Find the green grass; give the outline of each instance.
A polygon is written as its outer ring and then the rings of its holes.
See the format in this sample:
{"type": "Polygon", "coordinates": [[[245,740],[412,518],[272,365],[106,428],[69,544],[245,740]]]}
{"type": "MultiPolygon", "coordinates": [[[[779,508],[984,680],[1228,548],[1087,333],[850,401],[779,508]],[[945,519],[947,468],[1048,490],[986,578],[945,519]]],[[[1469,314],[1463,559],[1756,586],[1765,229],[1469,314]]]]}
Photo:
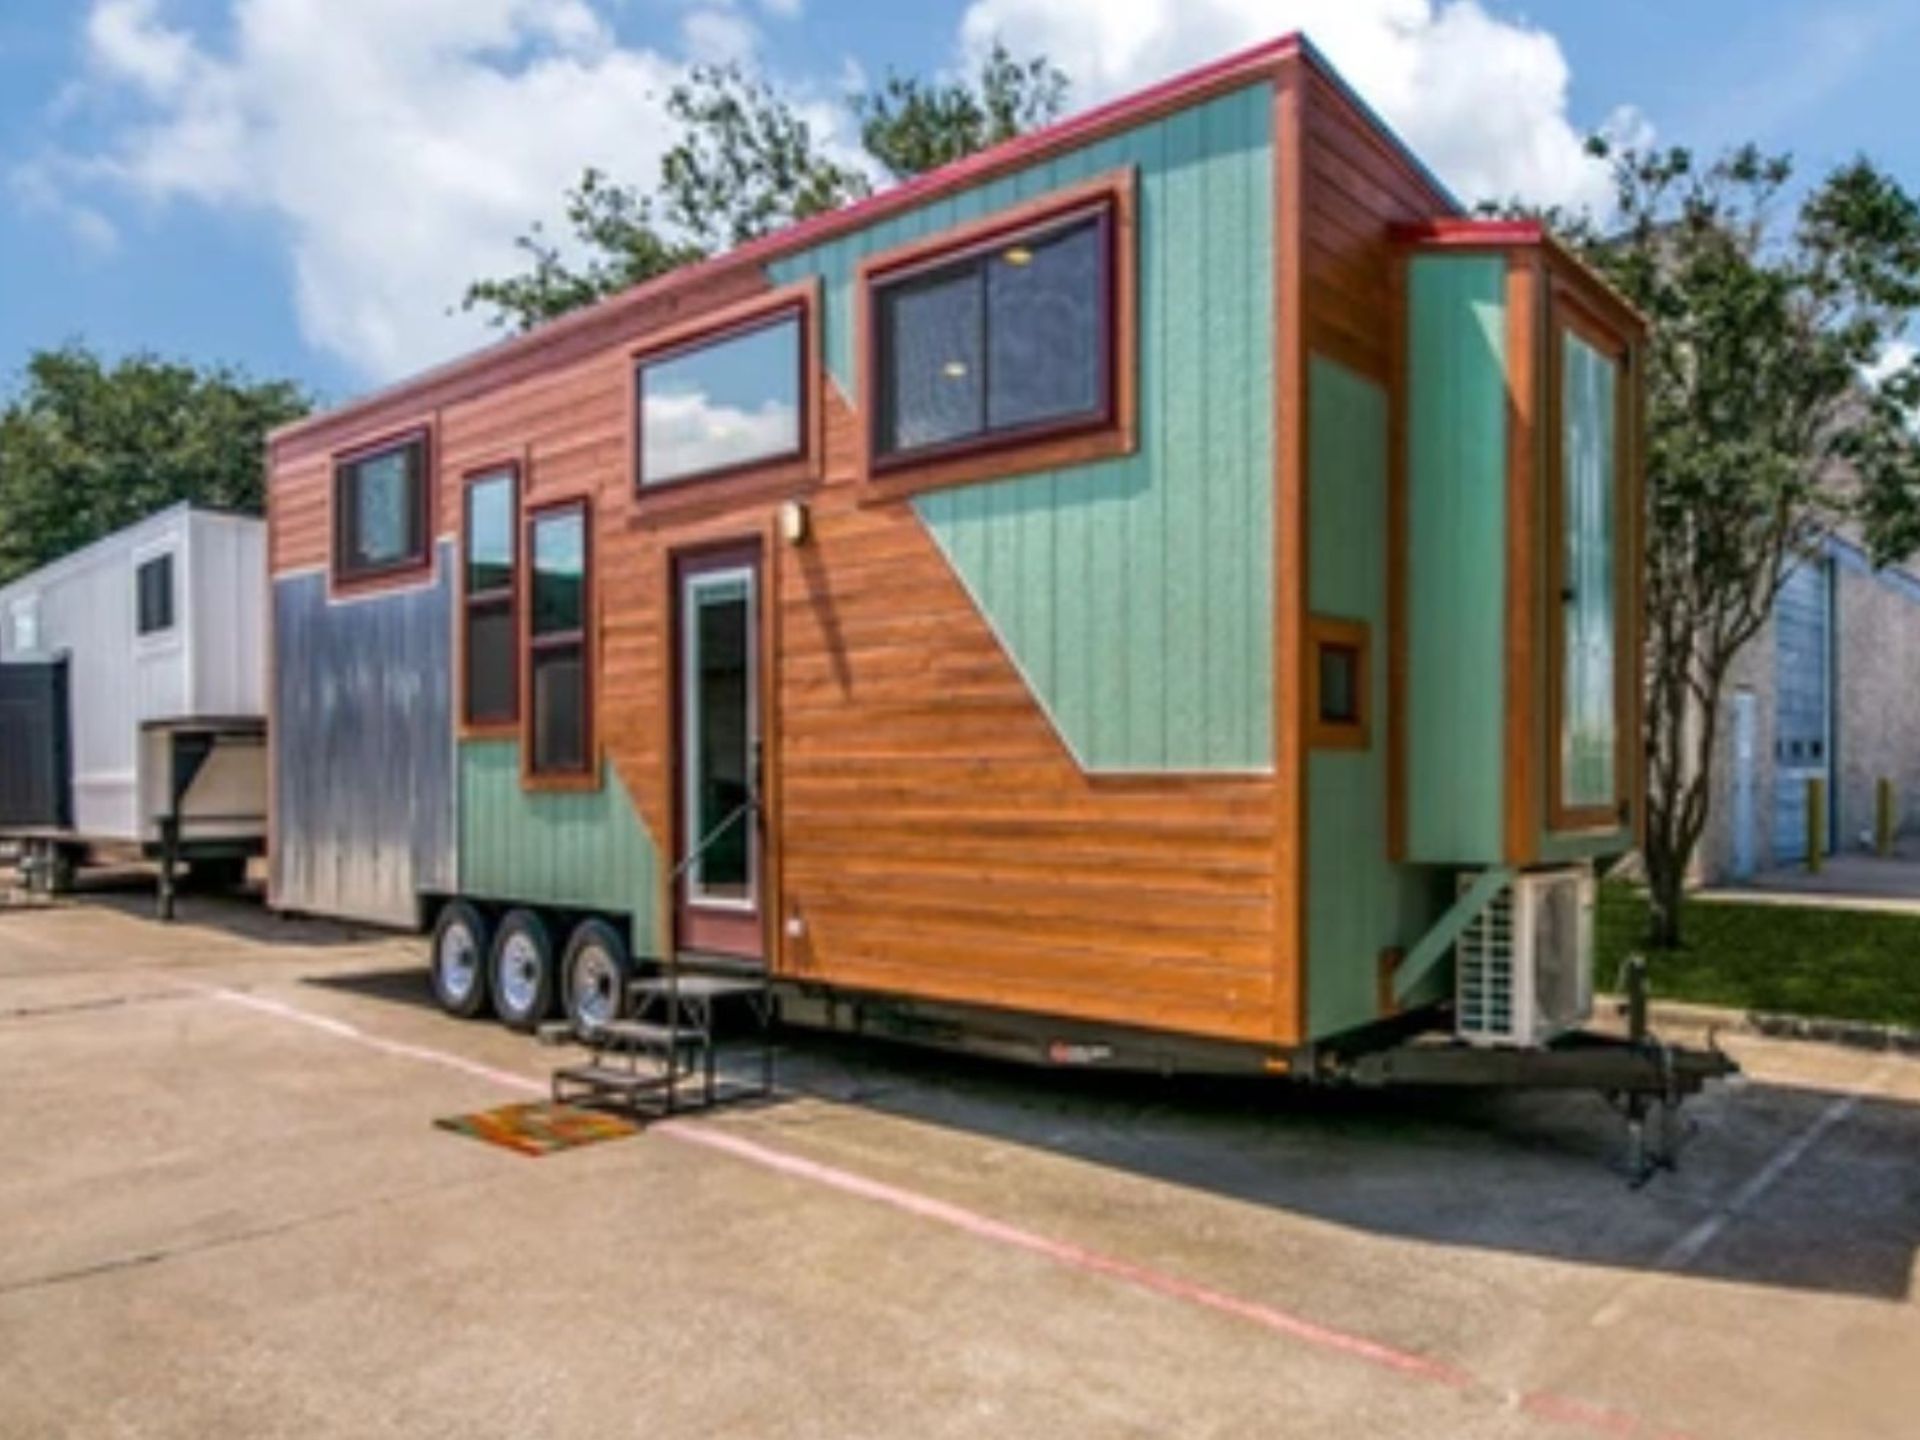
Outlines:
{"type": "Polygon", "coordinates": [[[1920,1027],[1920,917],[1808,907],[1689,901],[1683,915],[1684,948],[1677,951],[1644,951],[1646,900],[1633,886],[1610,881],[1601,886],[1596,931],[1596,986],[1611,990],[1621,961],[1636,950],[1647,954],[1651,992],[1657,998],[1819,1018],[1864,1021],[1920,1027]]]}

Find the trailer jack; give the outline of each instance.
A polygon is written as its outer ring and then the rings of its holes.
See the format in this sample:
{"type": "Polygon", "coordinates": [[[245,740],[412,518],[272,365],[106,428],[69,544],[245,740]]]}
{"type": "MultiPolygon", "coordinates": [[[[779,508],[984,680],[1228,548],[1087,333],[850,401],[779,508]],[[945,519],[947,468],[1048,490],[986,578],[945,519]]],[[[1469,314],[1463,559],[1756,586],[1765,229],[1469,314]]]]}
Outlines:
{"type": "Polygon", "coordinates": [[[1660,1170],[1675,1168],[1683,1135],[1679,1112],[1685,1100],[1700,1091],[1708,1081],[1738,1074],[1738,1064],[1720,1048],[1711,1032],[1704,1048],[1680,1047],[1657,1039],[1648,1026],[1645,963],[1635,956],[1623,966],[1625,1037],[1580,1030],[1537,1048],[1488,1048],[1439,1037],[1417,1038],[1389,1048],[1333,1059],[1321,1072],[1330,1078],[1366,1087],[1396,1086],[1582,1090],[1596,1091],[1623,1117],[1626,1129],[1624,1165],[1630,1184],[1638,1189],[1660,1170]]]}

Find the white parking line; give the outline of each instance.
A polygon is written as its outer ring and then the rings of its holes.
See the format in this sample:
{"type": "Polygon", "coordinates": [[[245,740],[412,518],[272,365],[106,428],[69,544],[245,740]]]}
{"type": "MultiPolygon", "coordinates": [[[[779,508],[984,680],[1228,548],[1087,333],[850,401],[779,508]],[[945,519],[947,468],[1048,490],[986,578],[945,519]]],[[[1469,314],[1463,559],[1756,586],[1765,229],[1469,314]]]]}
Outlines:
{"type": "Polygon", "coordinates": [[[1856,1086],[1835,1098],[1804,1128],[1781,1145],[1728,1199],[1667,1247],[1648,1269],[1627,1282],[1591,1316],[1591,1325],[1607,1329],[1624,1317],[1635,1295],[1662,1275],[1683,1272],[1720,1236],[1731,1222],[1743,1216],[1830,1132],[1852,1115],[1862,1100],[1874,1095],[1893,1072],[1894,1062],[1885,1059],[1856,1086]]]}

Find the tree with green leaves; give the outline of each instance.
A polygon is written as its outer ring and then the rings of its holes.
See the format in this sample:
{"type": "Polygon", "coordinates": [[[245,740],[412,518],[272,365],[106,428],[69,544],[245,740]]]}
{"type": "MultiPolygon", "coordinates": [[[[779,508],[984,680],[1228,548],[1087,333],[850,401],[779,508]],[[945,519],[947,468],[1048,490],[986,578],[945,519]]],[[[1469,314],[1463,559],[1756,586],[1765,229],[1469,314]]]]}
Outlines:
{"type": "MultiPolygon", "coordinates": [[[[793,105],[764,80],[732,65],[699,67],[668,96],[668,112],[682,132],[663,158],[656,186],[647,191],[590,167],[565,197],[566,240],[557,239],[538,223],[515,241],[527,265],[514,275],[476,280],[465,290],[462,309],[485,309],[492,324],[522,331],[635,284],[762,236],[794,221],[843,206],[871,193],[868,171],[833,155],[793,105]]],[[[973,80],[929,80],[890,74],[880,88],[850,97],[865,156],[891,178],[902,179],[964,157],[1058,117],[1066,102],[1066,76],[1041,58],[1019,61],[997,43],[973,80]]]]}
{"type": "Polygon", "coordinates": [[[1646,706],[1642,719],[1648,793],[1644,861],[1651,903],[1649,944],[1668,949],[1681,943],[1681,900],[1688,869],[1706,824],[1723,690],[1733,660],[1764,626],[1787,575],[1839,528],[1861,537],[1879,564],[1908,555],[1920,541],[1920,361],[1887,368],[1920,309],[1920,203],[1864,157],[1836,168],[1791,204],[1792,162],[1747,146],[1705,163],[1684,149],[1626,150],[1611,155],[1616,212],[1604,227],[1588,216],[1548,216],[1584,258],[1650,318],[1653,328],[1645,379],[1647,401],[1646,706]]]}
{"type": "Polygon", "coordinates": [[[16,392],[0,410],[0,584],[180,500],[254,513],[263,511],[266,433],[308,412],[311,402],[298,386],[286,381],[257,382],[225,368],[205,369],[140,353],[110,365],[84,346],[74,344],[32,355],[16,392]]]}

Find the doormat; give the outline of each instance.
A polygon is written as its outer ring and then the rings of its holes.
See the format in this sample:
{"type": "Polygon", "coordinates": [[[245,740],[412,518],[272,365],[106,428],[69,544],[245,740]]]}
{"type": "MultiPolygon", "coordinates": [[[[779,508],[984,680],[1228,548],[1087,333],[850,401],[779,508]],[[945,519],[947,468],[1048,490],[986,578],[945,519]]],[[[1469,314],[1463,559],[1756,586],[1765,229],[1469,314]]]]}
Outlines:
{"type": "Polygon", "coordinates": [[[434,1126],[534,1157],[637,1134],[641,1128],[631,1121],[600,1112],[543,1101],[511,1104],[472,1114],[441,1118],[434,1121],[434,1126]]]}

